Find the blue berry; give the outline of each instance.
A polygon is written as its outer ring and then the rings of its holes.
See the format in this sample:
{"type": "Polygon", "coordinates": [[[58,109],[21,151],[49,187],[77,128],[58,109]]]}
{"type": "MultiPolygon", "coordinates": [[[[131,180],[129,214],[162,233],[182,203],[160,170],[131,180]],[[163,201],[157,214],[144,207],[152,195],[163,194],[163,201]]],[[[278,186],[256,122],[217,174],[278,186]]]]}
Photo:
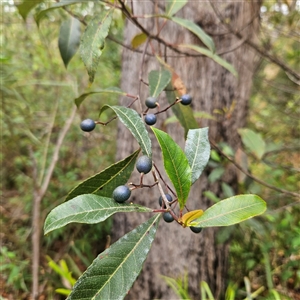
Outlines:
{"type": "Polygon", "coordinates": [[[195,233],[199,233],[203,230],[202,229],[201,227],[197,227],[191,226],[189,227],[191,230],[192,231],[195,233]]]}
{"type": "Polygon", "coordinates": [[[191,104],[192,100],[192,98],[189,94],[185,94],[181,96],[181,104],[183,105],[187,105],[191,104]]]}
{"type": "Polygon", "coordinates": [[[88,132],[93,131],[96,125],[95,121],[91,119],[86,119],[81,122],[80,127],[83,131],[88,132]]]}
{"type": "MultiPolygon", "coordinates": [[[[166,198],[167,198],[168,202],[172,202],[172,200],[173,200],[171,195],[169,194],[165,194],[166,198]]],[[[160,196],[159,199],[159,204],[162,208],[163,201],[162,196],[160,196]]]]}
{"type": "Polygon", "coordinates": [[[120,185],[122,186],[118,186],[113,192],[113,198],[116,202],[121,203],[122,203],[129,199],[131,193],[130,189],[126,186],[124,185],[120,185]]]}
{"type": "Polygon", "coordinates": [[[165,222],[170,223],[174,221],[174,219],[170,212],[167,212],[163,213],[163,218],[165,222]]]}
{"type": "Polygon", "coordinates": [[[148,97],[145,102],[146,106],[151,109],[155,108],[157,105],[157,99],[153,97],[148,97]]]}
{"type": "Polygon", "coordinates": [[[145,117],[145,121],[147,125],[154,125],[156,123],[157,119],[156,115],[154,114],[147,114],[145,117]]]}
{"type": "Polygon", "coordinates": [[[146,174],[150,172],[152,168],[152,160],[146,155],[144,155],[139,157],[136,163],[136,167],[138,171],[138,172],[146,174]]]}

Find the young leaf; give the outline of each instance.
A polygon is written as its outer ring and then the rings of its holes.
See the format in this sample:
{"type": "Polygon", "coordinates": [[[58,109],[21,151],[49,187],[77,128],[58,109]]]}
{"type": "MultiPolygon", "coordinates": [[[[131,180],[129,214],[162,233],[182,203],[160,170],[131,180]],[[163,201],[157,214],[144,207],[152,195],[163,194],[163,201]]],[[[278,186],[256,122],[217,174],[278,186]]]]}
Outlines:
{"type": "Polygon", "coordinates": [[[190,222],[199,217],[203,214],[203,210],[195,210],[184,214],[180,220],[181,221],[183,222],[185,226],[189,226],[190,222]]]}
{"type": "Polygon", "coordinates": [[[78,108],[85,99],[86,98],[91,95],[101,93],[111,93],[120,95],[124,95],[124,97],[127,93],[122,91],[122,90],[117,87],[108,87],[110,88],[102,89],[97,89],[88,91],[85,93],[84,93],[77,98],[75,99],[75,103],[78,108]]]}
{"type": "Polygon", "coordinates": [[[245,128],[241,129],[239,129],[238,132],[241,136],[244,144],[258,159],[261,159],[265,152],[266,144],[264,140],[262,139],[261,135],[249,129],[245,128]]]}
{"type": "Polygon", "coordinates": [[[89,75],[89,80],[91,84],[94,80],[94,77],[96,72],[101,54],[104,47],[105,38],[107,37],[110,26],[112,21],[113,9],[105,10],[107,9],[102,9],[100,13],[95,14],[95,15],[88,25],[82,37],[82,41],[80,47],[80,54],[89,75]]]}
{"type": "Polygon", "coordinates": [[[52,210],[48,215],[45,221],[44,226],[44,233],[46,234],[56,229],[63,227],[68,224],[74,222],[80,223],[93,224],[101,222],[105,220],[112,215],[118,212],[150,212],[153,210],[148,208],[133,204],[120,204],[115,201],[111,198],[104,197],[92,194],[83,194],[63,203],[52,210]]]}
{"type": "Polygon", "coordinates": [[[203,44],[207,46],[210,51],[214,53],[215,51],[215,45],[212,38],[203,31],[200,26],[199,26],[192,21],[189,20],[176,17],[173,17],[169,19],[173,20],[172,21],[186,28],[195,34],[203,43],[203,44]]]}
{"type": "Polygon", "coordinates": [[[177,13],[180,9],[186,5],[187,1],[188,0],[168,0],[166,4],[166,14],[169,16],[171,16],[177,13]]]}
{"type": "Polygon", "coordinates": [[[204,212],[202,216],[194,220],[193,221],[190,226],[201,227],[227,226],[235,224],[261,214],[266,210],[266,203],[259,197],[255,195],[247,194],[249,195],[238,195],[221,201],[215,204],[209,208],[204,212]]]}
{"type": "Polygon", "coordinates": [[[191,169],[188,162],[187,158],[182,150],[173,140],[168,134],[158,129],[151,127],[159,143],[162,150],[163,157],[165,170],[175,188],[177,195],[181,211],[183,209],[187,199],[190,190],[191,184],[191,169]]]}
{"type": "Polygon", "coordinates": [[[234,67],[229,63],[216,54],[209,50],[199,46],[186,44],[181,44],[180,47],[183,47],[191,49],[196,51],[210,58],[223,67],[229,71],[235,76],[236,76],[237,78],[238,74],[234,67]]]}
{"type": "Polygon", "coordinates": [[[203,170],[207,164],[210,156],[210,144],[208,138],[208,127],[205,128],[189,130],[186,142],[185,149],[185,153],[192,171],[191,180],[192,184],[199,178],[203,170]]]}
{"type": "Polygon", "coordinates": [[[25,21],[29,12],[37,5],[42,2],[44,1],[42,0],[34,0],[36,1],[28,0],[22,0],[24,1],[20,4],[16,5],[19,13],[25,21]]]}
{"type": "Polygon", "coordinates": [[[150,93],[150,96],[155,97],[156,97],[164,90],[171,80],[171,74],[168,70],[164,70],[162,71],[151,71],[148,76],[150,93]]]}
{"type": "Polygon", "coordinates": [[[105,197],[111,197],[113,191],[116,187],[120,185],[124,185],[128,180],[134,168],[136,160],[140,150],[138,150],[126,158],[110,166],[104,170],[97,174],[89,178],[82,182],[71,191],[67,196],[65,200],[67,201],[79,195],[84,194],[94,194],[105,197]]]}
{"type": "Polygon", "coordinates": [[[71,59],[75,54],[79,46],[81,33],[80,30],[80,22],[76,18],[70,17],[67,21],[63,22],[60,29],[59,40],[59,50],[65,66],[67,68],[68,64],[71,59]]]}
{"type": "Polygon", "coordinates": [[[147,35],[144,33],[140,33],[136,35],[135,35],[131,42],[131,44],[132,48],[136,49],[137,48],[141,45],[146,42],[147,39],[147,35]]]}
{"type": "Polygon", "coordinates": [[[121,106],[112,106],[106,105],[101,108],[100,114],[100,116],[102,112],[108,108],[110,108],[115,112],[122,123],[128,128],[135,138],[139,144],[142,150],[143,154],[149,156],[151,159],[152,155],[151,142],[149,135],[146,129],[145,125],[140,116],[135,110],[121,106]]]}
{"type": "MultiPolygon", "coordinates": [[[[60,2],[56,3],[55,3],[50,7],[46,9],[39,11],[35,17],[35,22],[36,20],[38,27],[40,23],[40,22],[47,14],[49,12],[56,9],[66,6],[78,3],[85,2],[85,0],[61,0],[60,2]]],[[[29,0],[29,1],[34,2],[36,1],[29,0]]]]}
{"type": "MultiPolygon", "coordinates": [[[[185,136],[186,136],[189,129],[194,129],[199,127],[198,124],[193,115],[193,112],[190,106],[176,105],[172,105],[172,110],[179,121],[181,125],[182,125],[185,131],[185,136]]],[[[176,99],[176,95],[174,91],[172,91],[173,87],[170,83],[167,87],[166,94],[169,104],[173,104],[176,99]]]]}
{"type": "Polygon", "coordinates": [[[122,299],[126,296],[137,277],[141,271],[144,262],[148,254],[155,236],[157,228],[159,222],[160,214],[157,214],[150,219],[133,230],[121,238],[98,256],[91,265],[78,280],[67,300],[74,300],[93,299],[97,300],[104,299],[122,299]]]}

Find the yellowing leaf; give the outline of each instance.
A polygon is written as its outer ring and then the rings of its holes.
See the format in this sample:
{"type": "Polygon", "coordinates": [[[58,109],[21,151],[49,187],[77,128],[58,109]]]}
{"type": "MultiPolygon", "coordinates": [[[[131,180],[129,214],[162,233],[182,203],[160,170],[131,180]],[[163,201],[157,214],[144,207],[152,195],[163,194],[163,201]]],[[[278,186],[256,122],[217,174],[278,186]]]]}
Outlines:
{"type": "Polygon", "coordinates": [[[147,35],[144,33],[140,33],[135,36],[134,37],[131,42],[132,47],[135,49],[137,48],[141,45],[146,42],[147,38],[147,35]]]}
{"type": "Polygon", "coordinates": [[[203,212],[203,210],[193,210],[195,211],[191,211],[183,215],[182,218],[178,221],[182,221],[185,226],[192,226],[191,222],[197,218],[201,216],[202,216],[203,212]]]}

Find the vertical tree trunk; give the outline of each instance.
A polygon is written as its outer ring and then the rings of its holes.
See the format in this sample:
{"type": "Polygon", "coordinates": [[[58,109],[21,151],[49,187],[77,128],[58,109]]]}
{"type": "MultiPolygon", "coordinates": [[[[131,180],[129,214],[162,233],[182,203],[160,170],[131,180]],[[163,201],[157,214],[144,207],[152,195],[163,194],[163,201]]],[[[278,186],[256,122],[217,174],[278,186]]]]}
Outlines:
{"type": "MultiPolygon", "coordinates": [[[[180,56],[152,39],[151,43],[156,52],[167,56],[167,61],[182,79],[187,88],[188,93],[193,96],[192,108],[196,111],[203,111],[212,114],[215,109],[226,111],[232,108],[231,114],[219,114],[216,121],[201,120],[199,127],[209,126],[210,139],[217,141],[225,141],[236,150],[239,144],[237,129],[245,125],[247,110],[247,102],[249,98],[254,68],[255,54],[221,24],[210,3],[205,1],[190,1],[177,15],[182,18],[192,20],[198,24],[208,33],[212,35],[216,45],[217,53],[225,53],[222,57],[232,64],[238,72],[239,77],[235,78],[232,74],[208,58],[202,56],[198,57],[188,57],[180,56]]],[[[206,229],[200,234],[196,235],[188,229],[183,229],[174,222],[170,224],[161,221],[153,246],[141,272],[127,299],[174,299],[178,298],[161,277],[163,275],[174,277],[182,276],[186,271],[188,275],[190,296],[199,300],[199,283],[203,280],[208,283],[216,298],[220,298],[226,284],[227,262],[227,244],[217,245],[216,240],[217,229],[206,229]]],[[[258,29],[258,18],[260,4],[256,2],[244,1],[235,2],[229,1],[215,2],[218,9],[235,30],[242,32],[244,38],[253,39],[254,34],[258,29]]],[[[141,69],[142,55],[123,48],[122,90],[132,94],[137,94],[139,89],[139,73],[141,69]]],[[[210,201],[202,195],[204,191],[212,191],[220,198],[224,197],[219,183],[209,184],[207,177],[210,170],[206,170],[192,188],[187,205],[189,209],[205,209],[211,205],[210,201]]],[[[169,20],[159,36],[169,43],[174,44],[186,43],[202,45],[195,36],[169,20]]],[[[126,233],[145,220],[148,216],[144,214],[118,214],[114,219],[114,231],[115,239],[126,233]]],[[[138,147],[128,131],[123,126],[119,124],[117,158],[121,159],[133,152],[138,147]]],[[[139,16],[145,14],[161,13],[163,8],[163,1],[134,1],[127,6],[133,7],[133,14],[139,16]]],[[[157,201],[159,194],[156,188],[139,190],[132,193],[131,201],[151,207],[158,207],[157,201]]],[[[179,124],[170,124],[164,127],[163,122],[173,114],[169,111],[163,114],[158,115],[158,122],[155,126],[159,128],[163,126],[176,142],[184,146],[183,131],[179,124]]],[[[147,74],[152,70],[159,70],[160,66],[155,57],[146,55],[143,67],[143,79],[147,82],[147,74]]],[[[148,30],[154,35],[157,31],[157,22],[161,25],[164,20],[148,19],[139,19],[148,30]]],[[[125,43],[129,44],[134,36],[140,32],[132,23],[128,22],[125,29],[125,43]]],[[[222,179],[236,190],[236,173],[233,168],[228,168],[222,179]]],[[[153,160],[162,172],[163,170],[160,149],[153,138],[153,160]]],[[[141,94],[142,103],[149,96],[147,86],[142,85],[141,94]]],[[[162,107],[166,106],[167,102],[163,95],[158,99],[162,107]]],[[[138,184],[139,176],[133,176],[132,181],[138,184]]],[[[122,104],[128,104],[129,100],[121,99],[122,104]]],[[[148,53],[152,48],[148,47],[148,53]]]]}

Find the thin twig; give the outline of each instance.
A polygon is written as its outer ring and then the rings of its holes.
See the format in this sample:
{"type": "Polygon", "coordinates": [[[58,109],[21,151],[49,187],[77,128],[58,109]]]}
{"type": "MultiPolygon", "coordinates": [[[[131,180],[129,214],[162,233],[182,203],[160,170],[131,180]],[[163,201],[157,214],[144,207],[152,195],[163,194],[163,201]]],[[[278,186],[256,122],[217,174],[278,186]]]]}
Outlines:
{"type": "MultiPolygon", "coordinates": [[[[258,45],[249,39],[246,38],[245,42],[247,44],[261,55],[269,60],[279,66],[285,71],[294,77],[298,80],[300,80],[300,74],[295,71],[277,57],[276,56],[271,54],[267,51],[263,49],[258,45]]],[[[224,26],[228,28],[235,36],[242,40],[244,40],[245,38],[240,31],[234,30],[230,24],[226,22],[222,15],[215,5],[213,4],[211,0],[209,0],[210,3],[215,13],[224,26]]]]}
{"type": "Polygon", "coordinates": [[[218,152],[220,152],[222,156],[223,156],[233,164],[241,171],[246,175],[254,180],[260,184],[265,186],[269,188],[285,194],[290,195],[294,197],[300,197],[300,194],[295,192],[293,192],[286,190],[282,189],[267,183],[258,178],[247,171],[243,169],[243,167],[238,164],[235,160],[231,158],[218,147],[215,143],[210,140],[210,143],[214,149],[215,148],[218,152]]]}

